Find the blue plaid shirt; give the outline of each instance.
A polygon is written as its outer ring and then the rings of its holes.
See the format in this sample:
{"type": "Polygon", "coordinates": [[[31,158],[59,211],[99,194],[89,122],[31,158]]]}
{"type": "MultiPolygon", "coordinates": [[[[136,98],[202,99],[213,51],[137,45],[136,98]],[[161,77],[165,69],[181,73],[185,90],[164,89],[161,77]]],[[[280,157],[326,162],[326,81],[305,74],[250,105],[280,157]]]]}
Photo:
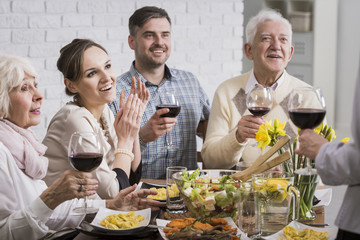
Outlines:
{"type": "Polygon", "coordinates": [[[173,128],[172,133],[172,140],[177,149],[161,149],[166,143],[166,134],[161,135],[158,139],[152,142],[144,143],[140,141],[142,154],[142,178],[162,179],[166,179],[166,166],[185,166],[190,170],[197,169],[196,130],[200,120],[204,120],[208,119],[210,111],[210,106],[208,98],[196,77],[191,73],[175,69],[171,69],[165,66],[165,76],[162,82],[158,85],[153,84],[145,79],[136,69],[133,62],[129,71],[118,77],[116,83],[117,99],[109,105],[114,114],[118,113],[119,99],[122,88],[125,92],[127,98],[130,92],[132,76],[141,77],[141,81],[145,82],[146,86],[150,93],[150,98],[141,122],[141,127],[149,120],[156,111],[156,107],[159,103],[158,91],[172,90],[176,95],[181,107],[181,111],[177,117],[177,122],[173,128]]]}

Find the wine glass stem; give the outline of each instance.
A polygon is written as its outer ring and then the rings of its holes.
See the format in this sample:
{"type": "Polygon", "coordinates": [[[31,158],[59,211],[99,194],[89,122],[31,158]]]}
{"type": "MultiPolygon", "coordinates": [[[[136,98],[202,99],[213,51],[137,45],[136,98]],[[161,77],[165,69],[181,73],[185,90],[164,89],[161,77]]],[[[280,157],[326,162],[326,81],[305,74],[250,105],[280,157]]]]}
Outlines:
{"type": "Polygon", "coordinates": [[[173,145],[172,140],[171,132],[167,132],[166,135],[166,143],[168,147],[172,146],[173,145]]]}
{"type": "Polygon", "coordinates": [[[84,199],[84,212],[87,213],[87,196],[85,196],[84,199]]]}

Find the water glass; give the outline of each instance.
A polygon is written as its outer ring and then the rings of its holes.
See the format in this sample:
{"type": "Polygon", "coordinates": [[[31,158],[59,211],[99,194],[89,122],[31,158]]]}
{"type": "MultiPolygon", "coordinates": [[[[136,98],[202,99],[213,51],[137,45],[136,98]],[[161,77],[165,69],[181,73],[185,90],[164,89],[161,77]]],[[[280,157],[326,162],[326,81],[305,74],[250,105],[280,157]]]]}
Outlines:
{"type": "Polygon", "coordinates": [[[253,164],[248,162],[243,161],[239,161],[236,165],[236,169],[237,171],[241,171],[245,170],[253,164]]]}
{"type": "Polygon", "coordinates": [[[171,186],[175,184],[176,186],[176,184],[172,177],[174,173],[185,171],[187,170],[187,168],[182,166],[170,166],[172,167],[167,167],[166,172],[166,194],[167,212],[172,213],[184,213],[186,210],[184,201],[182,196],[180,192],[178,196],[170,196],[168,191],[171,186]]]}
{"type": "Polygon", "coordinates": [[[252,181],[250,180],[251,181],[243,182],[241,186],[238,190],[239,195],[238,208],[238,224],[237,224],[240,230],[245,233],[248,237],[257,236],[258,236],[259,232],[259,225],[257,216],[255,210],[255,206],[254,193],[252,185],[252,181]]]}

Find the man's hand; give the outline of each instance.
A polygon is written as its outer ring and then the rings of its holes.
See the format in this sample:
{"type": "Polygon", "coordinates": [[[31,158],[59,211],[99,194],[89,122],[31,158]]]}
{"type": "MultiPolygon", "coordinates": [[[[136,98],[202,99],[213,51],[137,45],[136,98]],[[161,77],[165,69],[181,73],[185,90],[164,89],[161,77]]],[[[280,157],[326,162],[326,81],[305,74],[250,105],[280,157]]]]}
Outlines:
{"type": "Polygon", "coordinates": [[[261,125],[265,123],[265,120],[261,117],[256,117],[252,115],[246,115],[242,117],[238,123],[238,125],[236,135],[238,142],[242,143],[246,141],[249,138],[254,138],[256,137],[256,133],[261,125]]]}
{"type": "Polygon", "coordinates": [[[161,119],[161,115],[165,114],[169,112],[169,108],[163,108],[165,109],[160,109],[155,112],[154,114],[140,130],[139,134],[142,141],[146,143],[149,142],[154,141],[160,136],[168,132],[172,131],[172,128],[178,120],[175,118],[170,118],[166,117],[161,119]]]}
{"type": "Polygon", "coordinates": [[[295,152],[297,154],[303,155],[313,160],[315,160],[316,157],[319,152],[322,145],[329,142],[325,139],[325,138],[319,135],[312,130],[310,129],[304,129],[299,132],[299,140],[300,146],[299,144],[299,149],[296,149],[295,152]]]}

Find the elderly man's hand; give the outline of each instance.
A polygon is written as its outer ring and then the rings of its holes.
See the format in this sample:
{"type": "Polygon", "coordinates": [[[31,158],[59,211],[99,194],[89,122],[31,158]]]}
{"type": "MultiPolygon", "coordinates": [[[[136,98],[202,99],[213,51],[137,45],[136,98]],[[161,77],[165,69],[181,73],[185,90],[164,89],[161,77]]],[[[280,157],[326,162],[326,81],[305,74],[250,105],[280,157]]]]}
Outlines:
{"type": "Polygon", "coordinates": [[[166,204],[152,199],[146,198],[147,195],[156,195],[158,191],[147,189],[143,189],[135,191],[136,187],[136,184],[120,191],[118,195],[113,199],[106,201],[106,207],[117,210],[130,211],[139,210],[149,208],[153,210],[159,210],[159,207],[162,207],[166,204]]]}
{"type": "Polygon", "coordinates": [[[327,140],[310,129],[304,129],[306,130],[301,130],[299,133],[299,140],[300,146],[299,144],[299,149],[295,150],[295,153],[298,154],[303,155],[311,159],[315,159],[320,150],[321,146],[326,143],[328,143],[328,141],[327,140]]]}
{"type": "Polygon", "coordinates": [[[246,141],[249,138],[254,138],[256,137],[256,133],[261,125],[265,123],[265,120],[261,117],[256,117],[252,115],[246,115],[242,117],[238,123],[238,125],[236,135],[238,142],[242,143],[246,141]]]}

